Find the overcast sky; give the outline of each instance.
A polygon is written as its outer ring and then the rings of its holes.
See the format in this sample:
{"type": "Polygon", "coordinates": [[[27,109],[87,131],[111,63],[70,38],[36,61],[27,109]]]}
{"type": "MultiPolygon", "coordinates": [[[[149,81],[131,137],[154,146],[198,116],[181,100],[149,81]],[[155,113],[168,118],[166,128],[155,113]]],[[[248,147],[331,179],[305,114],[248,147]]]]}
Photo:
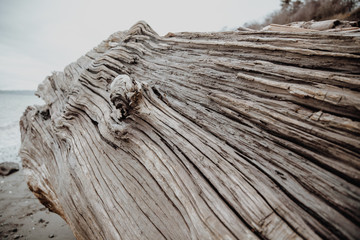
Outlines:
{"type": "Polygon", "coordinates": [[[225,28],[229,29],[238,27],[247,22],[257,20],[261,21],[267,15],[280,7],[280,0],[183,0],[179,1],[163,0],[97,0],[0,0],[0,90],[7,90],[22,89],[35,90],[40,82],[53,71],[62,71],[65,66],[74,61],[105,39],[111,34],[116,31],[128,29],[139,20],[144,20],[160,35],[164,35],[169,32],[192,31],[218,31],[225,28]]]}

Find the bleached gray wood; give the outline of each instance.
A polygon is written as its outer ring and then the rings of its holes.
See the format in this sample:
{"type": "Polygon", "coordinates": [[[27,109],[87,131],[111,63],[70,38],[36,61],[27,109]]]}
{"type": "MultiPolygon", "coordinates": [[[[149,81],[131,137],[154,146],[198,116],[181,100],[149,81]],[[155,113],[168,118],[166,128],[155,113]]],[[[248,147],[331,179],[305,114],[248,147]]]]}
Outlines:
{"type": "Polygon", "coordinates": [[[360,33],[290,33],[249,31],[217,33],[171,33],[161,38],[145,22],[139,22],[128,31],[115,33],[76,62],[46,78],[36,92],[47,104],[43,106],[29,107],[21,119],[22,145],[20,153],[24,167],[27,171],[29,187],[44,205],[64,218],[69,224],[77,239],[360,239],[360,173],[360,93],[360,33]]]}

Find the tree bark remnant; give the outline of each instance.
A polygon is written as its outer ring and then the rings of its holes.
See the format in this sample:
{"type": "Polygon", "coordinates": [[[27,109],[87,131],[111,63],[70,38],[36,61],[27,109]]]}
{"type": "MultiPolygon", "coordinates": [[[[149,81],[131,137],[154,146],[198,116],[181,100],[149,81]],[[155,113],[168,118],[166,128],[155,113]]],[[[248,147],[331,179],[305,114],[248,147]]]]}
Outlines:
{"type": "Polygon", "coordinates": [[[22,137],[21,157],[28,176],[28,186],[46,207],[62,216],[68,223],[78,239],[360,239],[360,233],[360,93],[360,36],[359,32],[345,33],[313,32],[305,33],[263,32],[170,33],[164,37],[158,36],[145,22],[139,22],[127,31],[115,33],[76,62],[46,78],[36,93],[47,103],[43,106],[28,107],[20,122],[22,137]]]}

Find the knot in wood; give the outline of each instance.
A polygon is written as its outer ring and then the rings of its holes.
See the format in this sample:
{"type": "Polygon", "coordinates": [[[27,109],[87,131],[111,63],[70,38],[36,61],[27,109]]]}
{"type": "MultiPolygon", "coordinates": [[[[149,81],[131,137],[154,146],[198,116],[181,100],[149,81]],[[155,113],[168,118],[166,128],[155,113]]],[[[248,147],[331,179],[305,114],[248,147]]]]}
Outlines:
{"type": "Polygon", "coordinates": [[[135,107],[141,97],[140,87],[139,83],[132,79],[127,75],[118,75],[112,82],[110,88],[110,99],[115,108],[118,110],[118,119],[124,119],[128,116],[131,109],[135,107]]]}

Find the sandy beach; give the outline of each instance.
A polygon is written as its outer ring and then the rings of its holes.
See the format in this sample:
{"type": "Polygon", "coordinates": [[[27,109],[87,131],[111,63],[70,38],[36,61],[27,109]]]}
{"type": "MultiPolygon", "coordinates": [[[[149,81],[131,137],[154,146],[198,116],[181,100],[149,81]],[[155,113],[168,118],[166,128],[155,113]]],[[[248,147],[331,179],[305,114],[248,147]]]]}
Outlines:
{"type": "Polygon", "coordinates": [[[49,212],[28,189],[23,171],[22,170],[5,177],[0,176],[0,239],[25,239],[34,240],[49,239],[68,240],[75,239],[70,229],[64,220],[56,214],[49,212]]]}

